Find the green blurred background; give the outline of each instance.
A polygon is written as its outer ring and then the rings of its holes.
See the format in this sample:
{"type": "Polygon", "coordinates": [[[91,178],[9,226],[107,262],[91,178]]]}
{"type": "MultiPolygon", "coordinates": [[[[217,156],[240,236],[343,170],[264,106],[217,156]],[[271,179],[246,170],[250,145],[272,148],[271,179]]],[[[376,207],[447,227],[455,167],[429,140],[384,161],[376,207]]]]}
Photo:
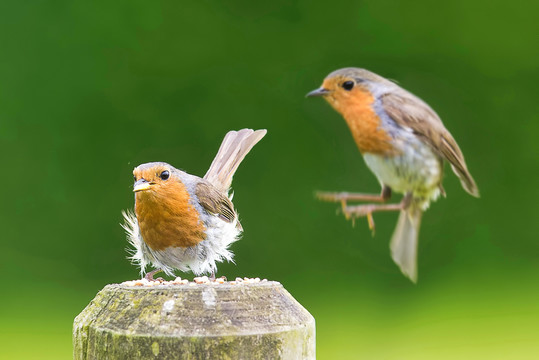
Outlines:
{"type": "Polygon", "coordinates": [[[447,2],[417,1],[309,1],[305,0],[239,1],[51,1],[4,1],[0,3],[0,138],[2,169],[0,267],[4,280],[0,302],[0,359],[70,359],[72,320],[105,284],[137,278],[139,271],[126,260],[126,240],[121,226],[121,210],[133,207],[132,168],[142,162],[166,161],[193,174],[204,175],[225,133],[233,128],[268,128],[268,133],[241,165],[234,182],[235,200],[245,231],[244,239],[233,246],[237,264],[221,264],[218,275],[258,277],[279,280],[317,319],[317,357],[324,359],[536,359],[539,355],[539,189],[539,124],[537,115],[538,47],[537,2],[461,0],[447,2]],[[353,226],[336,213],[337,205],[314,201],[314,190],[380,191],[377,182],[364,164],[341,117],[320,99],[304,99],[331,70],[347,66],[363,67],[395,80],[433,105],[459,143],[483,196],[474,200],[462,190],[456,177],[447,169],[445,187],[449,196],[434,203],[425,215],[420,236],[419,283],[415,287],[401,275],[389,256],[388,244],[397,214],[376,215],[377,233],[373,239],[363,219],[353,226]]]}

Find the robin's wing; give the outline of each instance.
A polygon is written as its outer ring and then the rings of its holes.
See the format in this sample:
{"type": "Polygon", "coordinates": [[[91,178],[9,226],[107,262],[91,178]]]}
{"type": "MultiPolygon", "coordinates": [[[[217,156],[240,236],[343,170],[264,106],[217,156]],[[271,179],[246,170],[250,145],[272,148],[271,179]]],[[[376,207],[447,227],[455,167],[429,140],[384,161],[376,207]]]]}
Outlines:
{"type": "MultiPolygon", "coordinates": [[[[202,181],[197,184],[195,192],[199,202],[203,206],[205,210],[214,215],[216,215],[223,220],[230,223],[234,222],[237,218],[237,214],[234,209],[233,205],[229,198],[222,192],[215,188],[212,184],[202,181]]],[[[241,230],[241,226],[238,221],[238,226],[241,230]]]]}
{"type": "Polygon", "coordinates": [[[479,197],[479,192],[474,180],[468,170],[462,153],[458,145],[450,133],[447,131],[438,115],[423,101],[405,90],[399,89],[401,91],[395,91],[383,95],[381,99],[383,107],[387,114],[398,124],[403,127],[412,129],[414,133],[420,137],[436,151],[441,156],[450,163],[453,171],[459,178],[464,189],[473,196],[479,197]]]}

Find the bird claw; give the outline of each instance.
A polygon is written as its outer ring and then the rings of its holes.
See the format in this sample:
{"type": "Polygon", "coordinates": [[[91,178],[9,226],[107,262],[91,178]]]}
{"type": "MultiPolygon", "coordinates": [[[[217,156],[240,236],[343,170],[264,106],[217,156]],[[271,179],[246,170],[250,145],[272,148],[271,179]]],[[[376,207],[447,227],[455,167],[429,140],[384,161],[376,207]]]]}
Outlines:
{"type": "Polygon", "coordinates": [[[359,217],[372,216],[373,209],[368,205],[360,205],[358,206],[348,206],[343,209],[345,216],[352,216],[359,217]]]}
{"type": "Polygon", "coordinates": [[[166,281],[164,279],[160,277],[156,279],[153,278],[153,276],[157,273],[161,272],[163,270],[159,269],[154,269],[156,270],[151,271],[145,275],[144,279],[151,282],[156,281],[162,282],[166,281]]]}
{"type": "Polygon", "coordinates": [[[370,206],[366,205],[361,206],[349,207],[343,206],[343,214],[347,220],[352,220],[353,227],[355,224],[355,219],[361,217],[367,217],[368,224],[369,228],[372,232],[373,237],[375,233],[375,222],[372,214],[373,210],[370,206]]]}
{"type": "Polygon", "coordinates": [[[370,230],[371,230],[373,238],[375,235],[375,224],[374,219],[371,212],[367,214],[368,225],[370,230]]]}

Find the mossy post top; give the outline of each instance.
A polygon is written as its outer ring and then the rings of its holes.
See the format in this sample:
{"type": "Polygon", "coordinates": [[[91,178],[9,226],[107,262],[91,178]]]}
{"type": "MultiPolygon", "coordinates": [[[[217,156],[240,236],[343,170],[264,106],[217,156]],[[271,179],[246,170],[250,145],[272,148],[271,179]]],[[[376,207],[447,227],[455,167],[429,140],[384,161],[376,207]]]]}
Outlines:
{"type": "Polygon", "coordinates": [[[205,359],[209,358],[252,359],[315,359],[315,319],[279,283],[272,281],[254,283],[236,282],[172,285],[140,286],[130,286],[119,284],[107,285],[75,319],[73,331],[74,359],[119,359],[132,357],[142,359],[205,359]]]}

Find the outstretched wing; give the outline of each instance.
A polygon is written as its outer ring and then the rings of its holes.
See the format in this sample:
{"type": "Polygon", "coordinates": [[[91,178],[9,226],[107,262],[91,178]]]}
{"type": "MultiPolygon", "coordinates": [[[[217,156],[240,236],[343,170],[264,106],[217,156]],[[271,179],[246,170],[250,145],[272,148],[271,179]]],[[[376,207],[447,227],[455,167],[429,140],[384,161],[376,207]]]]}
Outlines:
{"type": "Polygon", "coordinates": [[[464,189],[473,196],[479,197],[479,191],[474,180],[467,168],[464,157],[458,145],[452,136],[447,130],[439,117],[425,102],[403,89],[398,89],[401,91],[395,91],[383,95],[381,99],[383,107],[387,114],[400,126],[410,128],[440,155],[450,163],[453,171],[459,178],[464,189]]]}

